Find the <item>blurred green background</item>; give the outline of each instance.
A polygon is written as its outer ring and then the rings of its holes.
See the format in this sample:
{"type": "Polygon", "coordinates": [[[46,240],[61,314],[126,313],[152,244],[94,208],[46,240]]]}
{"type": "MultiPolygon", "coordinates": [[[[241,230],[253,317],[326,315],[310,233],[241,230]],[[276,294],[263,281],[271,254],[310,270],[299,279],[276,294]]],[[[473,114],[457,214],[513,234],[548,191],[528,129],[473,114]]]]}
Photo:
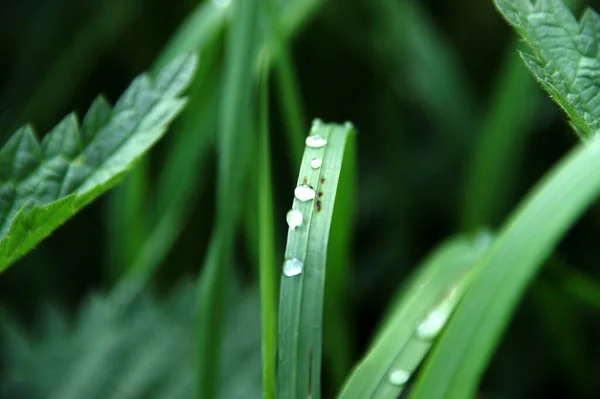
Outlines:
{"type": "MultiPolygon", "coordinates": [[[[353,253],[350,305],[355,342],[354,361],[364,351],[389,301],[419,259],[443,239],[457,232],[474,232],[485,226],[493,231],[531,187],[577,140],[560,109],[539,89],[516,55],[519,44],[490,1],[320,0],[295,28],[289,43],[306,120],[352,121],[358,129],[359,194],[353,253]]],[[[191,285],[202,268],[214,221],[217,155],[210,123],[193,124],[189,115],[214,114],[213,103],[217,104],[228,20],[214,28],[201,19],[216,37],[209,45],[196,47],[204,62],[209,59],[208,77],[198,99],[149,156],[148,206],[125,216],[113,209],[123,197],[122,187],[96,201],[0,276],[0,337],[4,343],[0,391],[4,398],[82,397],[151,397],[149,392],[165,392],[164,397],[191,397],[191,385],[180,380],[191,367],[182,342],[176,350],[168,346],[173,341],[191,341],[193,296],[191,285]],[[102,296],[113,288],[131,260],[118,245],[134,243],[126,249],[134,259],[140,250],[131,234],[156,224],[154,199],[161,196],[160,176],[170,158],[175,137],[189,126],[205,126],[191,132],[206,149],[197,165],[179,169],[180,185],[199,188],[189,203],[190,214],[175,225],[180,229],[141,301],[121,319],[111,316],[111,303],[102,296]],[[77,363],[77,355],[93,349],[111,347],[111,352],[77,363]],[[96,331],[84,329],[86,315],[101,313],[105,309],[96,331]],[[119,392],[114,385],[120,375],[138,375],[138,385],[126,381],[119,392]],[[66,374],[70,379],[50,397],[43,394],[66,374]],[[76,385],[87,378],[97,382],[92,388],[76,385]]],[[[151,68],[177,28],[200,8],[222,9],[222,2],[147,0],[0,0],[0,138],[3,143],[18,126],[30,121],[41,135],[73,109],[81,116],[99,92],[114,102],[136,74],[151,68]]],[[[600,350],[594,341],[600,332],[600,295],[593,281],[600,280],[598,241],[600,230],[600,208],[595,205],[571,231],[529,291],[482,381],[481,398],[600,397],[600,350]]],[[[222,369],[239,383],[220,394],[225,398],[260,397],[260,325],[256,297],[255,244],[244,223],[239,224],[234,264],[241,295],[233,301],[227,340],[229,357],[222,369]]],[[[284,114],[279,105],[276,79],[272,81],[271,140],[277,243],[283,253],[285,220],[297,171],[291,167],[284,114]]],[[[292,5],[306,0],[280,1],[281,8],[295,10],[292,5]]],[[[325,379],[326,398],[337,389],[325,379]]]]}

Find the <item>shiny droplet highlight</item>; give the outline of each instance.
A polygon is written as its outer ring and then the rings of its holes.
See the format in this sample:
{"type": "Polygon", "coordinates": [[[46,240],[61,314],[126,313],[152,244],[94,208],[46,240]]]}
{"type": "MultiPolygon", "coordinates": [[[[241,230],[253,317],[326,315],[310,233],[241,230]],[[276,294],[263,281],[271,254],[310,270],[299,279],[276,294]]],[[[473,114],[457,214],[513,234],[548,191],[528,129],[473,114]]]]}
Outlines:
{"type": "Polygon", "coordinates": [[[306,138],[306,145],[311,148],[321,148],[327,145],[327,140],[318,134],[312,134],[306,138]]]}
{"type": "Polygon", "coordinates": [[[288,277],[292,277],[301,274],[303,269],[303,262],[298,259],[294,258],[293,259],[289,259],[284,262],[283,269],[283,274],[288,277]]]}
{"type": "Polygon", "coordinates": [[[286,218],[287,223],[290,229],[293,230],[301,225],[303,221],[303,216],[302,214],[299,210],[293,209],[287,213],[286,218]]]}
{"type": "Polygon", "coordinates": [[[322,159],[320,158],[314,158],[311,162],[311,167],[314,169],[319,169],[321,167],[322,163],[322,159]]]}
{"type": "Polygon", "coordinates": [[[311,186],[304,184],[297,186],[294,191],[294,194],[297,199],[304,202],[309,201],[315,198],[315,191],[311,186]]]}
{"type": "Polygon", "coordinates": [[[411,375],[406,371],[401,369],[397,369],[392,371],[389,375],[389,381],[392,385],[399,386],[405,385],[411,375]]]}

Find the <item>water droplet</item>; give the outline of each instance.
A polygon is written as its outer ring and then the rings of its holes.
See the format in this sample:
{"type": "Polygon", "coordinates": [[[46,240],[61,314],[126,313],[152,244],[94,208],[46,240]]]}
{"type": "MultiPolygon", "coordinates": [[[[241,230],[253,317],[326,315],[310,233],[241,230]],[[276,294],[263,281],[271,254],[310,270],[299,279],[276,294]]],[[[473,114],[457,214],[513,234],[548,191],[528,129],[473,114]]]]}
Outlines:
{"type": "Polygon", "coordinates": [[[288,212],[286,216],[286,220],[290,229],[293,230],[301,225],[303,221],[303,216],[302,214],[299,210],[293,209],[288,212]]]}
{"type": "Polygon", "coordinates": [[[416,334],[420,339],[427,340],[431,340],[435,338],[440,332],[445,325],[448,319],[450,313],[448,308],[447,310],[443,307],[431,311],[426,318],[417,328],[416,334]]]}
{"type": "Polygon", "coordinates": [[[392,385],[401,386],[405,384],[408,380],[410,376],[410,375],[407,371],[400,369],[396,369],[389,374],[389,381],[392,385]]]}
{"type": "Polygon", "coordinates": [[[224,8],[230,5],[231,1],[232,0],[212,0],[212,3],[216,6],[222,8],[224,8]]]}
{"type": "Polygon", "coordinates": [[[315,198],[315,190],[311,187],[308,185],[303,184],[296,187],[294,191],[294,194],[297,199],[304,202],[305,201],[309,201],[315,198]]]}
{"type": "Polygon", "coordinates": [[[347,120],[344,124],[344,127],[349,130],[354,130],[355,128],[354,124],[352,122],[348,121],[347,120]]]}
{"type": "Polygon", "coordinates": [[[283,274],[288,277],[290,277],[298,275],[302,273],[303,267],[303,262],[298,259],[294,258],[285,261],[283,267],[283,274]]]}
{"type": "Polygon", "coordinates": [[[315,134],[308,136],[305,141],[307,146],[311,148],[320,148],[324,147],[327,143],[327,140],[318,134],[315,134]]]}
{"type": "Polygon", "coordinates": [[[313,169],[317,169],[321,167],[322,163],[322,159],[320,158],[314,158],[311,162],[311,166],[313,169]]]}
{"type": "Polygon", "coordinates": [[[474,239],[474,245],[476,249],[483,250],[487,248],[491,243],[493,239],[491,232],[487,230],[483,230],[476,234],[475,238],[474,239]]]}

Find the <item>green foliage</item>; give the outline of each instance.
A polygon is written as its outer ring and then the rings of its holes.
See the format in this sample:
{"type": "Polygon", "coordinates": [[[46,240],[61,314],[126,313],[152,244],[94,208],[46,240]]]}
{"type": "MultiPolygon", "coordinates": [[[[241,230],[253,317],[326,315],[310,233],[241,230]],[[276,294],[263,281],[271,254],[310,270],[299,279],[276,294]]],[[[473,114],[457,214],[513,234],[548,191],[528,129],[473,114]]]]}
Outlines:
{"type": "Polygon", "coordinates": [[[112,109],[104,98],[100,97],[94,102],[80,126],[74,114],[69,115],[39,142],[30,126],[23,127],[15,133],[0,151],[0,221],[0,271],[33,248],[40,241],[84,206],[116,183],[132,164],[164,134],[168,125],[185,105],[185,100],[178,97],[188,84],[196,68],[196,56],[182,56],[167,66],[154,81],[144,74],[137,78],[112,109]]]}
{"type": "Polygon", "coordinates": [[[530,0],[495,0],[497,7],[509,22],[533,49],[533,55],[522,53],[523,60],[539,82],[566,112],[570,118],[577,133],[584,139],[591,138],[600,127],[600,89],[594,80],[600,71],[600,44],[598,38],[600,34],[600,17],[593,9],[587,9],[579,23],[561,0],[539,0],[533,5],[530,0]]]}
{"type": "MultiPolygon", "coordinates": [[[[193,397],[195,379],[193,341],[195,285],[185,281],[164,298],[156,298],[146,294],[139,296],[127,307],[122,306],[122,292],[92,295],[83,303],[74,320],[70,320],[62,309],[52,306],[45,307],[41,316],[41,330],[38,336],[30,336],[14,321],[4,321],[2,341],[3,347],[3,360],[8,372],[0,382],[0,393],[2,397],[35,399],[39,398],[58,399],[100,398],[105,399],[181,399],[193,397]]],[[[227,349],[222,353],[218,398],[229,399],[258,398],[260,394],[260,328],[256,321],[259,316],[258,295],[253,291],[235,293],[231,298],[230,312],[223,337],[227,349]]]]}

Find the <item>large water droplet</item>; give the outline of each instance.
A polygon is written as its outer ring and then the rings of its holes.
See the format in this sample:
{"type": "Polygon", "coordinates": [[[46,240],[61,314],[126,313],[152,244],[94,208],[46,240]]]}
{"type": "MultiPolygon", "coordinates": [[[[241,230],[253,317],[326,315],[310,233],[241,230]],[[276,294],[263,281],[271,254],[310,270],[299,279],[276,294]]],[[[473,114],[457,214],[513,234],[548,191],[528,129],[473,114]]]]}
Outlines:
{"type": "Polygon", "coordinates": [[[306,138],[306,145],[311,148],[320,148],[324,147],[327,143],[327,140],[318,134],[312,134],[306,138]]]}
{"type": "Polygon", "coordinates": [[[315,190],[311,187],[308,185],[300,185],[295,188],[294,193],[295,197],[299,200],[304,202],[305,201],[309,201],[315,198],[315,190]]]}
{"type": "Polygon", "coordinates": [[[318,169],[321,167],[322,163],[322,159],[320,158],[314,158],[311,162],[310,164],[313,169],[318,169]]]}
{"type": "Polygon", "coordinates": [[[405,384],[408,380],[410,376],[410,374],[406,371],[401,369],[397,369],[392,371],[389,375],[389,381],[392,385],[401,386],[405,384]]]}
{"type": "Polygon", "coordinates": [[[449,309],[445,309],[445,307],[441,307],[430,312],[426,318],[417,328],[416,334],[420,339],[427,340],[431,340],[435,338],[440,332],[445,325],[448,319],[450,313],[449,309]]]}
{"type": "Polygon", "coordinates": [[[302,214],[299,210],[293,209],[288,212],[286,216],[286,220],[290,229],[293,230],[301,225],[303,221],[303,216],[302,214]]]}
{"type": "Polygon", "coordinates": [[[290,277],[298,275],[302,273],[303,267],[303,262],[298,259],[294,258],[293,259],[289,259],[284,262],[283,269],[283,274],[288,277],[290,277]]]}

